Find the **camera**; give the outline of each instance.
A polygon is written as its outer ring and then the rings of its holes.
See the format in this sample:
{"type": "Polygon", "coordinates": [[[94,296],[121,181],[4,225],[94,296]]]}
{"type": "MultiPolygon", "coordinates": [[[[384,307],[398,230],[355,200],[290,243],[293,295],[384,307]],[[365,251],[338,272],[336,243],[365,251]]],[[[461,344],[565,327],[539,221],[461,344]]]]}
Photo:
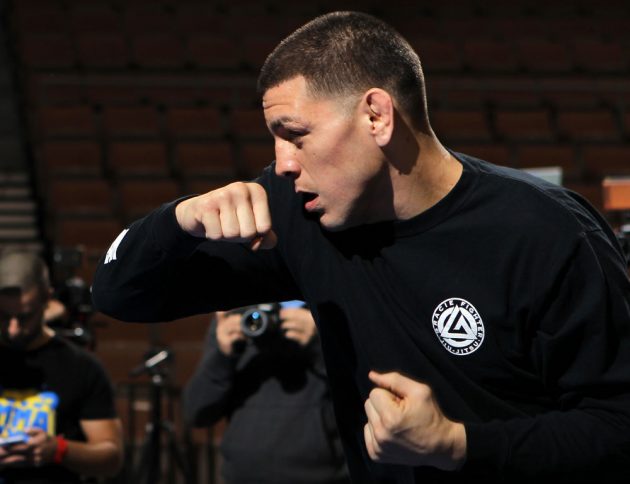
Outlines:
{"type": "Polygon", "coordinates": [[[257,338],[267,334],[271,334],[277,332],[281,323],[280,312],[280,305],[276,303],[271,304],[261,304],[244,309],[241,316],[241,329],[244,335],[251,338],[257,338]]]}
{"type": "Polygon", "coordinates": [[[75,274],[83,265],[84,249],[80,247],[56,247],[53,252],[52,265],[53,282],[56,289],[55,297],[63,304],[67,312],[67,316],[61,319],[50,321],[49,324],[60,334],[81,346],[94,347],[94,335],[90,327],[90,319],[94,312],[92,304],[90,286],[80,277],[75,274]]]}

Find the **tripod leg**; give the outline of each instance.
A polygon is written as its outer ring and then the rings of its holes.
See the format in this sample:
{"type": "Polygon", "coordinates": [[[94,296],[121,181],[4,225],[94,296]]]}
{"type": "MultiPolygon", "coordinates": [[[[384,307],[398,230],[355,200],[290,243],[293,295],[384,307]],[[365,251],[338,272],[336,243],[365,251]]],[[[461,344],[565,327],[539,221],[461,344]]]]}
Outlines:
{"type": "Polygon", "coordinates": [[[133,474],[133,480],[134,484],[157,484],[161,476],[160,459],[156,452],[160,452],[160,430],[151,424],[147,431],[147,436],[142,447],[140,459],[138,466],[133,474]]]}
{"type": "Polygon", "coordinates": [[[176,436],[173,426],[170,422],[163,422],[163,428],[166,434],[167,434],[169,454],[171,458],[175,463],[182,475],[186,484],[192,484],[193,481],[188,463],[177,443],[176,436]]]}

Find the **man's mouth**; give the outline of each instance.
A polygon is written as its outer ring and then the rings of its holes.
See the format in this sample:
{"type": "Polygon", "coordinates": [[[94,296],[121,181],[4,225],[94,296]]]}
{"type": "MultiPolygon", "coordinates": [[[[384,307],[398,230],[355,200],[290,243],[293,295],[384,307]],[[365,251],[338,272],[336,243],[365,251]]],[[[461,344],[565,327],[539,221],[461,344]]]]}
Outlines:
{"type": "Polygon", "coordinates": [[[319,199],[317,194],[313,193],[306,192],[302,192],[303,204],[306,211],[311,212],[317,209],[319,199]]]}

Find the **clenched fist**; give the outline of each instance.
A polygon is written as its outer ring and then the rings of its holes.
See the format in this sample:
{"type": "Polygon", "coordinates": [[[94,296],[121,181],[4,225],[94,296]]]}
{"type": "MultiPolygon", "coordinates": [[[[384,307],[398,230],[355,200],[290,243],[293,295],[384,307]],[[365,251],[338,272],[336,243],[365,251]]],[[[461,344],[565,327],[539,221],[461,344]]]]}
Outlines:
{"type": "Polygon", "coordinates": [[[371,392],[365,403],[365,410],[368,420],[364,430],[364,437],[369,456],[377,462],[414,466],[425,465],[436,467],[445,470],[456,470],[464,463],[466,452],[466,436],[463,424],[452,421],[446,418],[439,407],[430,387],[397,373],[382,374],[372,371],[368,376],[376,386],[371,392]]]}
{"type": "Polygon", "coordinates": [[[211,240],[241,243],[249,243],[252,250],[273,248],[277,242],[277,238],[272,229],[271,218],[266,191],[257,183],[236,182],[196,197],[185,200],[178,204],[176,208],[176,218],[181,228],[188,233],[197,237],[204,237],[211,240]]]}

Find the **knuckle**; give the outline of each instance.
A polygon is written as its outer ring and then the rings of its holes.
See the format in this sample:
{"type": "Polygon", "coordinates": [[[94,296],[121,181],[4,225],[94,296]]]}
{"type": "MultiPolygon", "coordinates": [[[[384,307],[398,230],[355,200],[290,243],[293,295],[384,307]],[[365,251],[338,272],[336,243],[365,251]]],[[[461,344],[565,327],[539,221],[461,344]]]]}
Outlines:
{"type": "Polygon", "coordinates": [[[388,432],[395,431],[399,425],[400,421],[399,417],[391,412],[384,412],[381,416],[381,421],[385,430],[388,432]]]}
{"type": "Polygon", "coordinates": [[[212,193],[212,197],[208,199],[208,203],[213,206],[219,207],[224,206],[230,203],[232,199],[232,195],[227,188],[219,189],[212,193]]]}
{"type": "Polygon", "coordinates": [[[394,428],[394,422],[392,418],[389,414],[385,413],[386,414],[381,415],[381,421],[384,429],[385,429],[389,430],[394,428]]]}
{"type": "Polygon", "coordinates": [[[382,446],[387,443],[390,439],[390,433],[386,428],[380,427],[378,427],[374,429],[374,438],[376,442],[377,442],[379,447],[382,446]]]}
{"type": "Polygon", "coordinates": [[[241,229],[240,236],[245,239],[253,239],[256,235],[257,237],[258,233],[256,229],[251,227],[241,227],[241,229]]]}
{"type": "Polygon", "coordinates": [[[223,226],[222,229],[222,238],[230,240],[239,238],[240,234],[239,228],[238,227],[230,226],[223,226]]]}
{"type": "Polygon", "coordinates": [[[258,233],[266,233],[272,230],[272,225],[270,221],[256,220],[257,228],[258,233]]]}
{"type": "Polygon", "coordinates": [[[206,230],[205,235],[206,238],[213,241],[217,241],[222,239],[223,235],[221,231],[217,230],[213,227],[206,225],[205,226],[206,230]]]}
{"type": "Polygon", "coordinates": [[[235,182],[227,186],[228,190],[226,192],[232,197],[239,200],[250,199],[250,193],[246,183],[244,182],[235,182]]]}
{"type": "Polygon", "coordinates": [[[417,397],[425,402],[431,400],[433,397],[433,393],[431,389],[428,385],[420,384],[414,390],[417,397]]]}

